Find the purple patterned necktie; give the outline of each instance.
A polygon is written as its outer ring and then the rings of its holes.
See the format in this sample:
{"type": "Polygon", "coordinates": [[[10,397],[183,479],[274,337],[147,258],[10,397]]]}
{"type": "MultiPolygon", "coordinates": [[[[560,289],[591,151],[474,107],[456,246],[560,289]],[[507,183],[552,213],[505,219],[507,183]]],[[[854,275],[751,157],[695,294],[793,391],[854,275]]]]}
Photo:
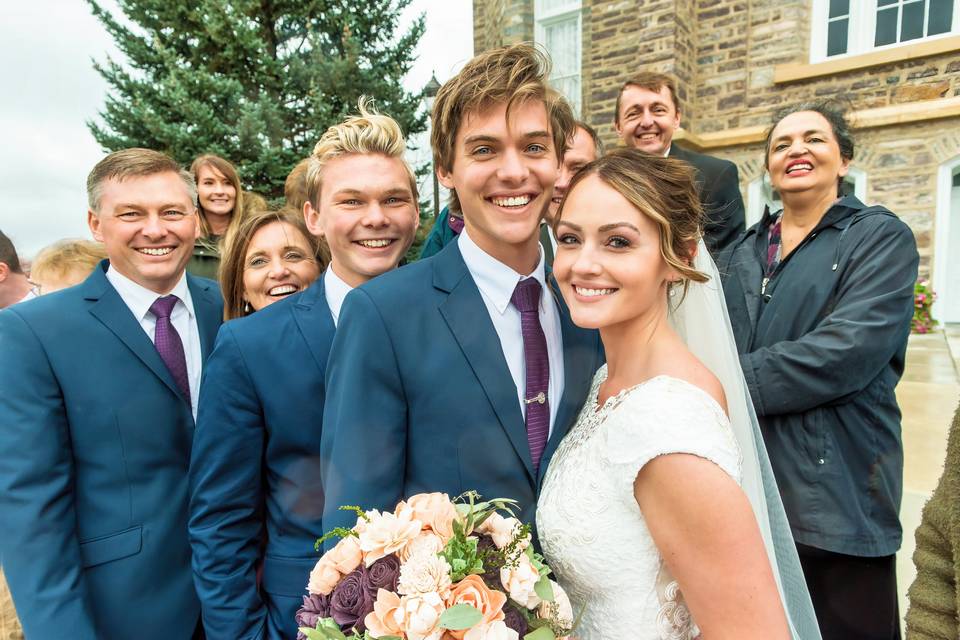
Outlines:
{"type": "Polygon", "coordinates": [[[181,338],[172,323],[170,318],[173,308],[179,300],[176,295],[169,295],[158,299],[150,306],[150,311],[156,318],[155,345],[158,352],[187,401],[192,407],[184,348],[181,338]]]}
{"type": "Polygon", "coordinates": [[[535,278],[527,278],[518,283],[510,300],[520,312],[526,374],[525,389],[526,426],[528,442],[535,472],[539,473],[540,460],[546,444],[549,430],[550,415],[549,402],[547,397],[549,382],[549,362],[546,339],[539,318],[540,284],[535,278]]]}

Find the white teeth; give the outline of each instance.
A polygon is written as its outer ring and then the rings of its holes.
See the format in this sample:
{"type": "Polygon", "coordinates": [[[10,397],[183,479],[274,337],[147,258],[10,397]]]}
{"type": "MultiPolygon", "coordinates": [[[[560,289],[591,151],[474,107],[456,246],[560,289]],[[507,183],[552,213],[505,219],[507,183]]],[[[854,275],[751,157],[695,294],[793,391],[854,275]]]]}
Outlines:
{"type": "Polygon", "coordinates": [[[612,294],[617,290],[611,288],[599,289],[593,289],[574,286],[575,290],[577,294],[586,297],[593,297],[612,294]]]}
{"type": "Polygon", "coordinates": [[[157,256],[163,256],[169,254],[174,250],[168,247],[166,248],[144,248],[136,249],[140,252],[148,255],[157,256]]]}
{"type": "Polygon", "coordinates": [[[280,285],[269,290],[268,294],[273,296],[290,294],[295,292],[299,289],[292,285],[280,285]]]}
{"type": "Polygon", "coordinates": [[[391,244],[392,240],[388,239],[380,239],[376,240],[361,240],[357,242],[361,245],[370,248],[380,248],[385,247],[391,244]]]}
{"type": "Polygon", "coordinates": [[[813,168],[811,164],[805,163],[794,165],[787,170],[787,173],[790,173],[796,170],[812,170],[813,168]]]}
{"type": "Polygon", "coordinates": [[[510,207],[514,207],[523,206],[529,203],[531,199],[529,195],[523,195],[521,196],[515,196],[504,198],[499,198],[495,197],[491,199],[497,206],[510,207]]]}

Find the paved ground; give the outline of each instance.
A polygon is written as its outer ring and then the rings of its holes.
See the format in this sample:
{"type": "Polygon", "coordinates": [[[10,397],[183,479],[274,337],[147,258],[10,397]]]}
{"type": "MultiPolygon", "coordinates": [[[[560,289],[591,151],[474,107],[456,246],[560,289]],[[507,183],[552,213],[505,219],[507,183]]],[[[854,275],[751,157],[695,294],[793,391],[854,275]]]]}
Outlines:
{"type": "Polygon", "coordinates": [[[925,335],[911,335],[909,345],[904,376],[897,388],[898,400],[903,414],[904,472],[904,492],[901,514],[905,540],[897,559],[901,614],[905,614],[907,609],[906,592],[915,575],[912,559],[915,543],[914,532],[919,524],[922,507],[934,489],[942,472],[949,427],[960,398],[960,325],[948,325],[945,330],[925,335]]]}

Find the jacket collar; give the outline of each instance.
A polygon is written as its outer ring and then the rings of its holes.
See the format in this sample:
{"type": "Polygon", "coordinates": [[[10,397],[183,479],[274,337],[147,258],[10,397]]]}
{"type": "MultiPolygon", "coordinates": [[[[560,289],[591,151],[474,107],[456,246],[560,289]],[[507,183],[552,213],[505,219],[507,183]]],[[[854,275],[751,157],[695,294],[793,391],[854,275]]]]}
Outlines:
{"type": "Polygon", "coordinates": [[[330,349],[336,329],[333,320],[332,314],[326,298],[325,287],[326,271],[296,299],[292,306],[291,313],[321,372],[325,373],[330,349]]]}

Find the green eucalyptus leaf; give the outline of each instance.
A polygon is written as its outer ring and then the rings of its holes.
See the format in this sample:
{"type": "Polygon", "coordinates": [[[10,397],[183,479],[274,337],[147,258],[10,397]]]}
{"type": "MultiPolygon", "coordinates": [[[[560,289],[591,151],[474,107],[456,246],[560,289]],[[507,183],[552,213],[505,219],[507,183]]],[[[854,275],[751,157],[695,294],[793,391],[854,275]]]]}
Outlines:
{"type": "Polygon", "coordinates": [[[524,640],[557,640],[555,635],[549,626],[542,626],[524,636],[524,640]]]}
{"type": "Polygon", "coordinates": [[[534,587],[535,592],[540,599],[547,602],[552,602],[554,599],[554,593],[550,579],[546,576],[542,576],[536,583],[534,587]]]}
{"type": "Polygon", "coordinates": [[[445,610],[440,618],[438,626],[450,630],[464,630],[472,627],[481,621],[483,617],[480,611],[468,604],[458,604],[445,610]]]}

